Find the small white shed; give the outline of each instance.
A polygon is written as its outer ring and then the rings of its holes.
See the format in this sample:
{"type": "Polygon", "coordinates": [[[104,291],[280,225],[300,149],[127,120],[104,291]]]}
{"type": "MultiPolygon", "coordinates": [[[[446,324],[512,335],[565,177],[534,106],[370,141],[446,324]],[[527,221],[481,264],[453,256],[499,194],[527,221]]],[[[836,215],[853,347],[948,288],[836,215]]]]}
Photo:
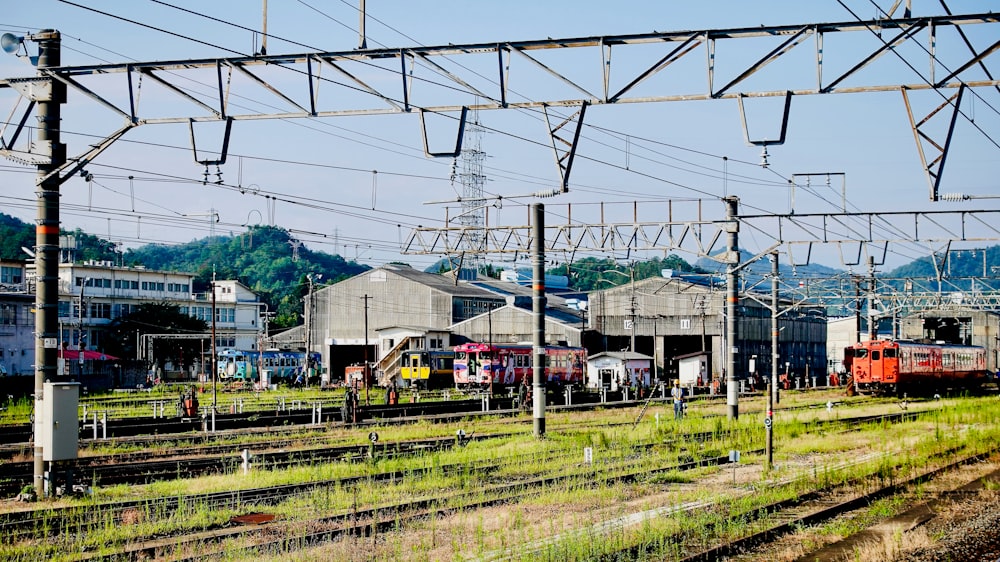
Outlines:
{"type": "Polygon", "coordinates": [[[653,357],[635,352],[625,351],[623,352],[602,352],[589,356],[587,362],[587,388],[606,388],[615,391],[631,382],[633,386],[640,384],[649,387],[651,380],[651,369],[653,357]]]}
{"type": "Polygon", "coordinates": [[[709,384],[709,376],[708,367],[711,363],[711,356],[710,352],[704,351],[700,351],[674,357],[678,364],[678,371],[680,383],[683,387],[702,386],[709,384]]]}

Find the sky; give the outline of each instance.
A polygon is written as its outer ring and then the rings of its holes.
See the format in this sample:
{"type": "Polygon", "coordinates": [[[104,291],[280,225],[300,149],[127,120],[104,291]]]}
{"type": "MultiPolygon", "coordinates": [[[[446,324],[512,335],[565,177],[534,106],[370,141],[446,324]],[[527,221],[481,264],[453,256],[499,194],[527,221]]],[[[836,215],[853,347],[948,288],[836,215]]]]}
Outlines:
{"type": "MultiPolygon", "coordinates": [[[[768,147],[767,167],[761,166],[761,147],[747,144],[736,100],[592,105],[587,111],[567,193],[541,199],[526,196],[558,188],[559,178],[543,115],[539,110],[504,109],[478,112],[485,195],[503,197],[489,201],[489,225],[527,225],[529,203],[545,203],[547,224],[724,219],[723,196],[738,196],[741,215],[832,213],[846,210],[867,213],[978,210],[999,210],[1000,92],[981,86],[965,97],[939,191],[970,196],[964,202],[932,202],[900,91],[793,96],[785,143],[768,147]]],[[[419,118],[413,113],[235,122],[226,163],[217,169],[195,163],[188,126],[148,124],[132,129],[86,168],[93,178],[71,177],[62,186],[63,229],[79,228],[131,248],[150,243],[179,244],[214,234],[241,234],[252,224],[273,224],[290,230],[305,246],[374,266],[401,260],[422,269],[442,256],[401,254],[401,244],[416,226],[442,226],[461,211],[463,162],[424,156],[419,118]]],[[[615,3],[568,0],[490,2],[450,0],[423,1],[369,0],[365,30],[368,48],[395,48],[852,21],[874,18],[893,4],[885,0],[637,2],[615,3]]],[[[24,35],[47,27],[61,31],[64,66],[145,61],[207,59],[254,53],[261,44],[262,1],[119,0],[78,2],[37,0],[9,4],[0,18],[0,31],[24,35]]],[[[351,51],[360,46],[358,0],[269,0],[267,9],[268,55],[351,51]]],[[[74,91],[63,110],[63,138],[73,156],[122,125],[122,118],[74,91]]],[[[741,85],[748,91],[807,88],[815,83],[815,43],[810,39],[741,85]]],[[[886,84],[920,83],[928,72],[927,33],[866,68],[858,82],[886,84]]],[[[884,248],[815,246],[809,260],[837,268],[852,268],[855,252],[872,253],[885,270],[922,257],[940,246],[900,243],[884,248]]],[[[34,169],[6,160],[0,166],[0,210],[29,222],[35,221],[34,169]]],[[[706,89],[705,55],[704,46],[639,88],[637,96],[706,89]]],[[[510,88],[515,99],[541,101],[579,96],[515,55],[511,62],[510,88]]],[[[537,58],[594,91],[600,90],[601,51],[564,49],[537,54],[537,58]]],[[[717,41],[716,87],[776,46],[780,38],[717,41]]],[[[828,78],[848,68],[882,39],[875,34],[827,34],[824,45],[824,73],[828,78]]],[[[747,128],[752,139],[775,138],[780,128],[781,99],[746,99],[747,128]]],[[[619,84],[666,53],[664,46],[612,50],[612,84],[619,84]]],[[[421,79],[437,77],[418,65],[412,93],[415,106],[477,103],[421,79]]],[[[952,28],[937,33],[938,77],[968,57],[968,50],[952,28]]],[[[754,253],[767,249],[777,227],[762,219],[741,228],[740,246],[754,253]]],[[[193,112],[147,79],[139,96],[144,108],[193,112]]],[[[375,85],[398,83],[398,60],[390,64],[358,65],[357,76],[375,85]]],[[[429,143],[435,151],[455,144],[454,119],[428,120],[429,143]]],[[[276,106],[263,90],[236,89],[233,103],[265,113],[276,106]]],[[[983,50],[1000,38],[1000,23],[963,26],[973,46],[983,50]]],[[[469,58],[441,64],[481,73],[484,89],[496,74],[496,59],[469,58]]],[[[221,145],[221,126],[200,123],[195,132],[202,160],[221,145]]],[[[26,58],[0,55],[0,78],[30,77],[35,72],[26,58]]],[[[18,121],[26,106],[9,87],[0,89],[0,108],[7,121],[18,121]]],[[[553,262],[597,255],[624,261],[661,255],[581,250],[574,255],[548,255],[553,262]]],[[[122,99],[122,75],[86,83],[108,98],[122,99]]],[[[912,92],[914,110],[922,116],[943,102],[940,93],[912,92]]],[[[947,7],[955,14],[987,12],[997,3],[951,0],[947,7]]],[[[943,15],[941,3],[915,0],[913,16],[943,15]]],[[[971,219],[968,234],[996,240],[1000,231],[971,219]]],[[[378,106],[356,94],[324,97],[324,102],[378,106]]],[[[890,223],[914,220],[896,217],[877,225],[876,237],[900,237],[890,223]]],[[[785,224],[785,239],[818,237],[814,226],[799,232],[785,224]]],[[[996,245],[993,241],[953,242],[952,250],[996,245]]],[[[976,67],[961,76],[967,80],[983,80],[983,72],[976,67]]],[[[699,257],[687,248],[673,252],[692,262],[699,257]]],[[[564,108],[551,108],[553,119],[572,113],[564,108]]],[[[287,87],[287,74],[268,77],[287,87]]],[[[799,254],[786,260],[804,263],[805,246],[799,254]]],[[[986,65],[1000,75],[994,54],[986,65]]],[[[193,78],[211,84],[211,73],[193,78]]]]}

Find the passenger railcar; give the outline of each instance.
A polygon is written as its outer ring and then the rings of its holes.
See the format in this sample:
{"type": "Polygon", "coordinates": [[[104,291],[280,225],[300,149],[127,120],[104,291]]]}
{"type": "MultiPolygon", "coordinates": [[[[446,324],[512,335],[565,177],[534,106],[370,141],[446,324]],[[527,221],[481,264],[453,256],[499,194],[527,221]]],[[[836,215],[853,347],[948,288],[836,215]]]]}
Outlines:
{"type": "Polygon", "coordinates": [[[986,351],[984,347],[891,340],[873,340],[858,343],[845,349],[844,363],[857,391],[863,394],[928,394],[948,389],[977,388],[989,379],[986,358],[986,351]]]}
{"type": "MultiPolygon", "coordinates": [[[[454,382],[457,387],[488,387],[492,383],[493,387],[511,387],[526,381],[531,384],[533,377],[533,346],[523,344],[499,344],[467,343],[455,347],[454,370],[454,382]]],[[[587,354],[586,349],[579,347],[557,346],[545,346],[545,358],[544,379],[548,387],[582,386],[584,382],[584,372],[587,354]]]]}
{"type": "Polygon", "coordinates": [[[449,387],[453,381],[455,352],[450,350],[424,350],[410,350],[404,351],[401,359],[400,376],[404,385],[420,389],[439,389],[449,387]]]}
{"type": "Polygon", "coordinates": [[[304,377],[307,372],[315,373],[321,361],[320,353],[309,353],[309,360],[307,366],[305,352],[273,349],[264,351],[227,349],[217,352],[217,373],[220,380],[251,381],[259,381],[261,369],[270,372],[270,381],[274,383],[294,383],[297,376],[302,373],[304,377]]]}

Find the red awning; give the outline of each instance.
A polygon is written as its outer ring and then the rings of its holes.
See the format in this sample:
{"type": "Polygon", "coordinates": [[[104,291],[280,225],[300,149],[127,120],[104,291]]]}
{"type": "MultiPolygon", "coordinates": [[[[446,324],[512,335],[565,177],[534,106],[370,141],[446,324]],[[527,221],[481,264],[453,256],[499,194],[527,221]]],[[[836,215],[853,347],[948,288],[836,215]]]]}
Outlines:
{"type": "MultiPolygon", "coordinates": [[[[104,353],[92,350],[83,350],[83,360],[118,360],[117,357],[105,354],[104,353]]],[[[79,360],[81,351],[77,350],[68,350],[60,350],[60,357],[69,360],[79,360]]]]}

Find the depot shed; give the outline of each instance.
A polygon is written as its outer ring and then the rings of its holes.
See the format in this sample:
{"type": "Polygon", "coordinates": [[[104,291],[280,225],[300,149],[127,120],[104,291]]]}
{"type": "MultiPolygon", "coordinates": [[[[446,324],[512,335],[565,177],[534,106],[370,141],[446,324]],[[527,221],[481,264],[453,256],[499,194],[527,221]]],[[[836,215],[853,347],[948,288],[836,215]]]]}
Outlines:
{"type": "Polygon", "coordinates": [[[601,352],[588,357],[587,366],[587,388],[606,388],[614,392],[629,383],[633,386],[649,386],[652,379],[651,371],[653,357],[636,352],[625,351],[621,352],[601,352]]]}

